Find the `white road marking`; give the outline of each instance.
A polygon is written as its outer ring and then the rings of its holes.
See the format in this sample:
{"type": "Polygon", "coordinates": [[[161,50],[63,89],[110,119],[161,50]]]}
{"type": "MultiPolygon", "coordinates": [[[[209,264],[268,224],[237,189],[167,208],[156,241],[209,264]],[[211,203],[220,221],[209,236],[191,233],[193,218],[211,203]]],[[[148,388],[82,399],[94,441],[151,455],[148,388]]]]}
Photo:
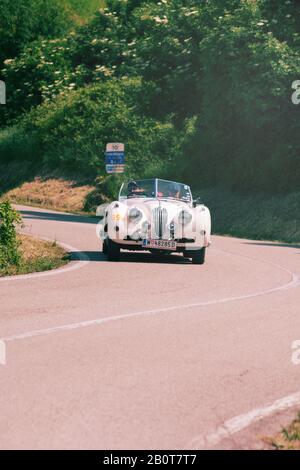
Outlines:
{"type": "MultiPolygon", "coordinates": [[[[294,273],[285,268],[270,262],[265,262],[290,274],[291,280],[286,284],[266,290],[251,294],[243,295],[208,301],[189,304],[185,304],[143,311],[134,312],[120,315],[104,317],[96,319],[57,326],[45,329],[31,331],[20,334],[9,336],[5,338],[0,338],[5,341],[14,341],[39,336],[43,336],[62,331],[72,330],[97,325],[99,325],[111,322],[144,316],[156,315],[170,312],[178,310],[184,310],[199,307],[221,304],[229,302],[249,299],[297,287],[300,285],[300,278],[294,273]]],[[[240,257],[244,255],[236,255],[240,257]]]]}
{"type": "MultiPolygon", "coordinates": [[[[81,252],[76,248],[70,245],[60,242],[56,241],[56,243],[69,252],[74,252],[78,253],[79,261],[72,261],[65,267],[57,268],[52,270],[21,275],[6,276],[0,278],[0,282],[6,282],[20,280],[26,280],[43,277],[56,275],[61,274],[79,269],[83,267],[90,262],[90,261],[87,255],[81,252]]],[[[38,237],[39,239],[51,242],[55,240],[44,237],[38,237]]]]}
{"type": "Polygon", "coordinates": [[[0,365],[6,365],[6,346],[5,342],[0,340],[0,365]]]}
{"type": "MultiPolygon", "coordinates": [[[[241,257],[253,261],[264,264],[268,264],[268,265],[285,272],[291,276],[293,278],[298,278],[298,275],[294,273],[288,269],[282,266],[277,264],[270,261],[267,261],[263,259],[260,259],[246,255],[244,255],[226,250],[213,248],[213,250],[220,253],[238,257],[241,257]]],[[[290,287],[294,287],[292,284],[290,287]]],[[[276,244],[273,245],[276,246],[276,244]]]]}
{"type": "Polygon", "coordinates": [[[226,421],[213,432],[206,436],[200,436],[195,438],[187,444],[186,449],[208,449],[216,447],[223,440],[232,436],[232,435],[245,429],[251,425],[277,412],[283,411],[294,406],[298,406],[300,403],[300,392],[295,393],[277,400],[271,404],[269,404],[264,407],[257,408],[247,413],[235,417],[226,421]]]}
{"type": "MultiPolygon", "coordinates": [[[[220,249],[212,249],[215,251],[225,254],[249,259],[258,262],[269,265],[285,272],[290,275],[291,279],[288,283],[280,286],[255,293],[231,297],[209,301],[190,304],[177,305],[158,309],[149,310],[102,318],[75,323],[57,326],[50,328],[32,331],[17,335],[13,335],[6,338],[0,338],[6,341],[11,341],[51,334],[56,332],[81,328],[87,327],[130,318],[134,318],[146,315],[154,315],[179,310],[215,305],[229,302],[249,299],[300,286],[300,280],[299,276],[288,269],[270,261],[261,260],[256,258],[220,249]]],[[[69,251],[77,252],[80,261],[73,263],[69,266],[46,272],[4,277],[0,281],[25,280],[31,278],[53,275],[64,273],[78,269],[84,266],[90,262],[88,256],[80,252],[80,250],[67,244],[60,242],[56,242],[69,251]]],[[[54,240],[44,237],[38,237],[46,241],[52,241],[54,240]]]]}
{"type": "MultiPolygon", "coordinates": [[[[267,264],[286,272],[291,276],[290,281],[283,285],[256,293],[191,304],[187,304],[131,313],[75,323],[57,326],[51,328],[32,331],[6,337],[0,340],[7,342],[48,335],[58,332],[98,325],[131,318],[135,318],[146,315],[156,315],[173,311],[213,305],[229,302],[249,299],[300,286],[300,279],[298,275],[283,267],[274,263],[227,251],[215,249],[214,251],[218,251],[222,253],[246,258],[267,264]]],[[[235,417],[226,421],[213,432],[207,436],[199,436],[193,439],[185,448],[194,449],[209,448],[217,446],[223,439],[228,438],[234,434],[243,430],[255,423],[271,415],[276,412],[285,410],[289,408],[300,404],[300,392],[296,393],[280,399],[264,407],[257,408],[249,412],[235,417]]],[[[18,276],[13,276],[0,279],[0,282],[46,276],[63,273],[77,269],[89,263],[88,257],[72,246],[60,242],[60,245],[70,251],[77,252],[79,257],[82,261],[74,263],[67,267],[47,272],[18,276]]]]}

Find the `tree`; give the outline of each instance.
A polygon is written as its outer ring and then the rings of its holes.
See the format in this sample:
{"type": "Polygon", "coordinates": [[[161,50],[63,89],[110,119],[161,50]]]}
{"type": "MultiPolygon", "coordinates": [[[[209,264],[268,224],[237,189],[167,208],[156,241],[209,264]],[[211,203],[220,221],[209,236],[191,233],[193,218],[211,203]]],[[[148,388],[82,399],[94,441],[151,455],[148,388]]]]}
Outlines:
{"type": "Polygon", "coordinates": [[[0,28],[0,41],[1,45],[0,60],[0,64],[6,59],[14,58],[23,48],[26,45],[32,41],[41,37],[46,38],[52,38],[60,36],[70,28],[72,21],[66,8],[59,0],[20,0],[13,2],[10,0],[1,0],[0,5],[0,15],[1,19],[0,28]]]}

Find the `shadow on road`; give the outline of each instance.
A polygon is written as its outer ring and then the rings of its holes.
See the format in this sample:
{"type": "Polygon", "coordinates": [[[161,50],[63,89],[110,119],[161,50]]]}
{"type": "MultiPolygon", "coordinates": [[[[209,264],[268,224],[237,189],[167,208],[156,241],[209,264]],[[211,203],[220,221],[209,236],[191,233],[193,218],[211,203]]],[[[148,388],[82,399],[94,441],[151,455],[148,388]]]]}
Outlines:
{"type": "Polygon", "coordinates": [[[91,224],[97,224],[100,218],[95,217],[91,217],[78,215],[59,213],[52,213],[35,211],[25,210],[21,210],[20,213],[24,219],[41,220],[53,221],[66,222],[71,222],[91,224]]]}
{"type": "Polygon", "coordinates": [[[276,247],[283,247],[296,249],[300,249],[300,244],[293,244],[283,243],[279,243],[273,242],[275,243],[267,242],[244,242],[244,244],[253,245],[263,246],[276,247]]]}
{"type": "MultiPolygon", "coordinates": [[[[189,258],[186,258],[181,255],[154,255],[150,253],[126,252],[122,252],[121,255],[120,261],[113,264],[125,262],[133,263],[168,264],[190,264],[191,262],[189,258]]],[[[83,257],[88,257],[90,261],[95,262],[108,262],[107,257],[102,253],[98,251],[83,251],[79,252],[69,252],[70,260],[83,261],[83,257]]]]}

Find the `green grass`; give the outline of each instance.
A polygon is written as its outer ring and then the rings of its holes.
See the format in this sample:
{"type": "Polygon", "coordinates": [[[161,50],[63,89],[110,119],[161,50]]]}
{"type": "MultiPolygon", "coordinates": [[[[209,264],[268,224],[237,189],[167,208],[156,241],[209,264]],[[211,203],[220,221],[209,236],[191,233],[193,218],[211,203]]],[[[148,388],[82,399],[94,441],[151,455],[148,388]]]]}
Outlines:
{"type": "Polygon", "coordinates": [[[206,189],[198,192],[205,204],[210,208],[212,216],[212,229],[214,233],[239,237],[257,240],[264,240],[279,241],[287,243],[300,243],[300,215],[299,211],[300,203],[300,192],[295,192],[279,194],[260,193],[256,192],[242,194],[244,193],[234,192],[218,188],[213,189],[206,189]]]}
{"type": "Polygon", "coordinates": [[[20,265],[12,265],[6,268],[0,269],[0,277],[25,274],[36,272],[46,271],[58,268],[69,262],[69,255],[58,245],[54,242],[48,242],[23,235],[19,235],[20,249],[22,255],[20,265]]]}
{"type": "Polygon", "coordinates": [[[269,445],[273,448],[277,450],[300,450],[300,411],[294,421],[287,427],[282,428],[282,430],[274,436],[264,438],[263,440],[269,445]]]}
{"type": "Polygon", "coordinates": [[[71,16],[75,17],[75,18],[79,24],[91,18],[94,13],[101,8],[105,7],[105,0],[62,0],[63,5],[70,11],[71,16]]]}

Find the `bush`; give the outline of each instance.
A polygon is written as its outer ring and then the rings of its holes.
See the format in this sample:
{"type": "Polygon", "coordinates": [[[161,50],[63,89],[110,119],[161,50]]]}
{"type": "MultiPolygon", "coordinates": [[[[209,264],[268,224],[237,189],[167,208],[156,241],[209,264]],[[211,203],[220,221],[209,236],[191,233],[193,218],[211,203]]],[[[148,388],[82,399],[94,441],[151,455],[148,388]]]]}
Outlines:
{"type": "Polygon", "coordinates": [[[210,184],[220,183],[230,188],[275,191],[297,189],[300,174],[299,157],[299,118],[298,110],[291,102],[291,85],[295,78],[300,76],[300,56],[297,50],[292,49],[288,44],[280,42],[269,29],[268,21],[263,18],[255,3],[248,3],[231,13],[227,13],[219,18],[216,26],[206,37],[201,46],[202,77],[201,81],[202,95],[202,113],[199,119],[199,127],[197,139],[192,144],[198,148],[194,162],[200,166],[206,166],[206,182],[210,184]],[[210,165],[204,165],[208,160],[210,165]]]}
{"type": "Polygon", "coordinates": [[[40,149],[38,136],[33,132],[28,133],[22,125],[16,125],[0,131],[0,163],[8,163],[14,160],[22,161],[23,163],[28,165],[29,163],[35,161],[39,157],[40,149]]]}
{"type": "Polygon", "coordinates": [[[157,172],[161,173],[172,160],[180,139],[180,134],[168,119],[162,122],[139,115],[136,104],[136,94],[141,94],[141,84],[139,80],[110,80],[69,93],[51,103],[40,106],[27,115],[19,129],[31,136],[33,145],[37,136],[39,140],[41,161],[49,168],[60,168],[90,177],[94,177],[105,173],[104,151],[107,142],[124,142],[126,147],[126,171],[128,175],[138,176],[157,172]]]}
{"type": "MultiPolygon", "coordinates": [[[[144,24],[136,23],[132,12],[145,2],[141,0],[107,0],[108,7],[97,11],[90,21],[63,37],[55,38],[41,37],[23,47],[21,53],[15,58],[8,58],[5,62],[0,74],[7,84],[7,105],[0,119],[0,124],[5,125],[12,124],[14,120],[33,107],[44,102],[53,100],[59,95],[71,89],[76,89],[86,84],[108,80],[114,77],[138,76],[139,72],[133,62],[135,49],[136,35],[142,34],[142,30],[136,31],[144,24]]],[[[82,4],[82,0],[68,0],[72,7],[81,13],[85,8],[87,13],[96,2],[91,0],[90,8],[82,4]]],[[[104,1],[98,0],[99,5],[103,5],[104,1]]]]}
{"type": "Polygon", "coordinates": [[[0,65],[3,60],[13,58],[22,51],[23,48],[33,41],[42,38],[57,38],[67,33],[75,25],[82,22],[103,5],[103,0],[19,0],[15,1],[7,0],[1,0],[0,5],[0,15],[1,19],[0,34],[0,42],[1,46],[0,57],[0,65]]]}
{"type": "MultiPolygon", "coordinates": [[[[59,94],[86,83],[90,73],[83,64],[75,64],[73,49],[77,43],[74,38],[75,32],[70,32],[70,28],[85,22],[98,7],[103,6],[103,0],[39,0],[19,0],[15,2],[5,1],[0,7],[0,16],[8,22],[5,28],[0,27],[0,41],[2,48],[0,55],[0,78],[6,82],[7,90],[7,105],[2,111],[0,117],[0,125],[8,125],[25,112],[42,102],[52,100],[59,94]]],[[[77,39],[81,41],[81,36],[77,39]]]]}
{"type": "Polygon", "coordinates": [[[121,140],[126,143],[128,173],[137,176],[164,176],[187,180],[197,186],[221,184],[231,188],[286,191],[297,187],[300,175],[299,150],[299,109],[291,103],[291,83],[300,78],[299,30],[300,5],[298,1],[253,0],[171,0],[158,2],[137,0],[107,0],[106,7],[100,11],[86,24],[61,39],[39,40],[23,50],[17,59],[7,62],[2,72],[7,84],[7,105],[3,111],[3,124],[18,122],[17,126],[1,134],[0,159],[10,159],[13,154],[13,144],[26,161],[33,153],[49,166],[69,169],[88,176],[104,175],[103,151],[106,141],[121,140]],[[28,112],[22,121],[19,115],[28,112]]]}
{"type": "Polygon", "coordinates": [[[67,93],[51,103],[46,103],[33,109],[17,125],[3,130],[0,134],[0,163],[18,162],[22,165],[35,165],[37,169],[53,170],[57,169],[67,174],[77,174],[90,180],[105,173],[104,151],[107,142],[116,141],[125,142],[126,162],[126,175],[136,177],[168,176],[170,171],[174,171],[174,162],[180,159],[179,155],[186,135],[186,131],[180,132],[174,128],[171,117],[161,121],[140,115],[138,99],[143,90],[140,80],[119,80],[115,79],[67,93]]]}
{"type": "Polygon", "coordinates": [[[15,59],[9,59],[4,62],[4,66],[1,72],[1,76],[6,83],[7,93],[7,103],[1,115],[1,124],[4,125],[11,123],[18,117],[40,103],[54,99],[57,95],[73,87],[72,83],[76,74],[76,70],[72,73],[70,61],[68,58],[68,41],[63,38],[61,39],[44,40],[35,41],[29,46],[15,59]]]}
{"type": "MultiPolygon", "coordinates": [[[[106,80],[114,76],[119,76],[127,70],[125,66],[130,58],[128,43],[130,43],[131,24],[129,20],[130,6],[135,1],[117,2],[109,1],[117,11],[112,11],[107,8],[96,13],[92,20],[64,37],[52,38],[42,36],[23,47],[19,56],[5,59],[1,74],[1,78],[7,83],[7,104],[0,118],[0,124],[5,125],[12,124],[14,120],[33,107],[45,102],[54,100],[58,95],[63,94],[71,89],[76,89],[88,83],[106,80]]],[[[82,4],[82,0],[68,0],[77,12],[90,11],[92,5],[96,6],[94,0],[89,7],[82,4]]],[[[103,4],[102,0],[98,0],[99,5],[103,4]]]]}
{"type": "Polygon", "coordinates": [[[0,64],[5,59],[14,57],[30,42],[40,37],[57,37],[69,30],[70,26],[73,24],[65,5],[62,5],[60,0],[20,0],[13,2],[10,0],[1,0],[0,7],[0,15],[1,19],[0,36],[1,49],[0,58],[0,64]]]}
{"type": "Polygon", "coordinates": [[[5,201],[0,203],[0,269],[6,268],[11,265],[17,265],[20,263],[21,259],[16,233],[16,225],[21,222],[21,218],[19,214],[12,208],[9,202],[5,201]]]}

